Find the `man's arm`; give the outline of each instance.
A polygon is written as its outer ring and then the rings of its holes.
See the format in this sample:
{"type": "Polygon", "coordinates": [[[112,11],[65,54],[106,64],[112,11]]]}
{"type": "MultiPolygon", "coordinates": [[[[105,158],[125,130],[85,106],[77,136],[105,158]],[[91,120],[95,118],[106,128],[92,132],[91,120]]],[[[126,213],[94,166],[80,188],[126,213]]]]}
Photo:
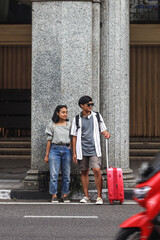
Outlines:
{"type": "Polygon", "coordinates": [[[102,117],[100,113],[99,116],[100,114],[100,124],[101,134],[105,136],[105,138],[109,139],[111,135],[110,134],[106,129],[106,126],[102,117]]]}
{"type": "Polygon", "coordinates": [[[77,164],[77,161],[76,148],[77,136],[73,136],[72,141],[73,157],[73,162],[77,164]]]}
{"type": "Polygon", "coordinates": [[[105,138],[109,139],[111,135],[110,134],[107,130],[104,131],[100,133],[105,136],[105,138]]]}

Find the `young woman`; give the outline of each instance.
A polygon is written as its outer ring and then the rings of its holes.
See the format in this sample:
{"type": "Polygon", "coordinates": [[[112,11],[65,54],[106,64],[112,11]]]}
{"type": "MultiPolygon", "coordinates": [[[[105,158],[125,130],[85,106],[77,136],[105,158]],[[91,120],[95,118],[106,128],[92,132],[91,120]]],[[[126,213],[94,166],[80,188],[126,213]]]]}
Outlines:
{"type": "Polygon", "coordinates": [[[51,195],[52,193],[52,202],[57,203],[55,202],[59,202],[58,198],[57,197],[57,192],[58,178],[60,167],[61,165],[62,177],[62,184],[63,202],[70,202],[68,195],[69,194],[70,174],[71,157],[70,132],[70,123],[67,118],[68,114],[67,107],[66,105],[58,105],[56,108],[52,117],[52,122],[49,123],[46,128],[45,132],[47,136],[47,142],[46,155],[44,160],[46,164],[47,163],[49,162],[50,177],[50,182],[49,191],[51,195]]]}

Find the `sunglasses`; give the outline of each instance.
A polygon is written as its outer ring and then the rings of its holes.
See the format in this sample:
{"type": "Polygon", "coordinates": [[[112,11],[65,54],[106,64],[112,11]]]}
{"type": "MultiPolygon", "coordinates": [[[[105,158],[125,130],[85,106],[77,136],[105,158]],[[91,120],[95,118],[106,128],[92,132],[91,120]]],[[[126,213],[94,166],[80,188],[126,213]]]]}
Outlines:
{"type": "Polygon", "coordinates": [[[87,106],[89,107],[90,106],[94,106],[94,103],[88,103],[87,106]]]}

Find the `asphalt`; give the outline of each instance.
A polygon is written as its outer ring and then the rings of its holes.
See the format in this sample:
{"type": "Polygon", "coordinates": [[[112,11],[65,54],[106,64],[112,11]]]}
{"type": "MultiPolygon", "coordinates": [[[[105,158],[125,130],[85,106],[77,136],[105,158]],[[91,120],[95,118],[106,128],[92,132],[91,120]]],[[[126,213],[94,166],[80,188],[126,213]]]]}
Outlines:
{"type": "Polygon", "coordinates": [[[1,218],[0,231],[0,240],[29,240],[27,239],[36,240],[40,240],[44,239],[51,240],[59,239],[72,240],[91,240],[95,239],[106,240],[114,240],[117,233],[119,229],[119,224],[129,217],[143,210],[137,205],[105,205],[98,206],[94,204],[54,204],[41,202],[37,203],[29,202],[19,202],[15,201],[13,202],[0,202],[0,214],[1,218]]]}

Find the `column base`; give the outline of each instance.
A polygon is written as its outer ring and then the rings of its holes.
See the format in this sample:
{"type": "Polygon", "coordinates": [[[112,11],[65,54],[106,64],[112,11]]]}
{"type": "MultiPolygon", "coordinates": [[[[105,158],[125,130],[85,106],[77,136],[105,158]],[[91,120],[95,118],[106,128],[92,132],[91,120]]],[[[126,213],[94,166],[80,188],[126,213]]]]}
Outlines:
{"type": "MultiPolygon", "coordinates": [[[[44,172],[40,172],[37,170],[29,170],[24,180],[24,189],[27,190],[33,190],[44,191],[48,191],[49,185],[49,173],[45,171],[44,172]]],[[[135,186],[136,182],[132,170],[128,168],[129,169],[123,169],[123,176],[124,188],[132,188],[135,186]]],[[[89,171],[89,190],[96,190],[95,178],[93,172],[91,171],[89,171]]],[[[72,191],[76,190],[74,188],[81,188],[77,190],[82,190],[82,188],[80,187],[80,174],[78,174],[76,179],[74,179],[72,181],[74,180],[74,183],[71,184],[73,189],[72,190],[72,191]],[[78,183],[76,183],[75,182],[76,181],[78,181],[78,183]]],[[[107,189],[107,179],[106,170],[101,170],[103,182],[102,186],[102,189],[107,189]]],[[[61,184],[61,176],[59,176],[59,188],[61,184]]],[[[72,175],[71,178],[73,177],[72,175]]]]}
{"type": "MultiPolygon", "coordinates": [[[[123,173],[123,180],[124,188],[133,188],[135,186],[136,182],[133,174],[133,170],[132,170],[129,168],[125,169],[122,169],[123,173]]],[[[101,173],[102,171],[103,184],[103,188],[104,190],[107,186],[107,177],[106,170],[102,170],[101,173]]]]}
{"type": "MultiPolygon", "coordinates": [[[[133,189],[135,186],[136,182],[134,177],[133,172],[132,170],[128,168],[129,169],[122,169],[123,171],[123,177],[124,189],[125,199],[132,199],[132,193],[133,189]]],[[[97,189],[96,187],[94,175],[92,171],[90,171],[89,174],[89,194],[91,199],[96,199],[97,197],[97,189]]],[[[102,198],[104,199],[108,199],[108,193],[107,180],[107,176],[105,168],[104,170],[101,170],[102,177],[103,181],[102,188],[102,198]]]]}
{"type": "MultiPolygon", "coordinates": [[[[122,169],[123,173],[123,178],[124,188],[131,188],[131,190],[134,186],[135,187],[136,182],[133,174],[133,170],[132,170],[129,168],[125,169],[122,169]]],[[[96,187],[94,175],[92,171],[90,171],[89,174],[89,190],[96,190],[96,187]]],[[[107,177],[106,170],[103,170],[101,171],[102,175],[103,182],[102,186],[102,189],[107,189],[107,177]]]]}
{"type": "Polygon", "coordinates": [[[122,169],[123,173],[123,178],[124,188],[131,188],[135,187],[136,183],[136,182],[135,178],[133,174],[133,170],[129,168],[125,169],[122,169]]]}
{"type": "MultiPolygon", "coordinates": [[[[123,178],[124,188],[133,188],[135,186],[136,182],[133,174],[133,170],[132,170],[129,168],[125,169],[122,169],[123,173],[123,178]]],[[[98,189],[96,187],[94,175],[92,171],[89,171],[89,190],[94,190],[98,189]]],[[[103,170],[101,171],[102,175],[103,182],[102,186],[102,189],[107,189],[107,177],[106,170],[103,170]]]]}
{"type": "MultiPolygon", "coordinates": [[[[95,182],[95,178],[93,173],[90,169],[89,174],[89,190],[97,190],[95,182]]],[[[106,171],[105,170],[101,170],[102,178],[103,182],[102,183],[102,189],[106,189],[107,187],[107,182],[106,171]]]]}
{"type": "Polygon", "coordinates": [[[24,189],[27,190],[38,190],[39,187],[38,174],[39,171],[37,170],[30,170],[28,171],[23,183],[24,183],[24,189]]]}

